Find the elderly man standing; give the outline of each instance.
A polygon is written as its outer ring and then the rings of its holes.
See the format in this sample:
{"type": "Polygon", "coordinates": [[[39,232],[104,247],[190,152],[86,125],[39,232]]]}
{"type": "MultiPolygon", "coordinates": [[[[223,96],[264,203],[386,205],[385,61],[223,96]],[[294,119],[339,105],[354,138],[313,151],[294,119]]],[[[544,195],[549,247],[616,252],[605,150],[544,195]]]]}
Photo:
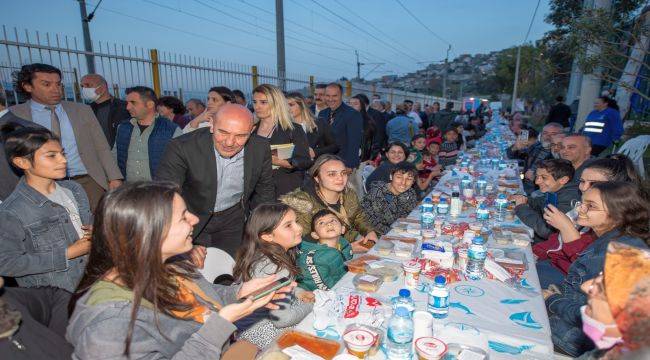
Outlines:
{"type": "Polygon", "coordinates": [[[113,97],[110,93],[106,80],[100,75],[96,74],[89,74],[82,77],[80,82],[81,88],[81,95],[84,100],[88,102],[94,113],[105,135],[110,146],[114,145],[117,126],[122,122],[131,118],[127,108],[127,103],[121,99],[113,97]]]}
{"type": "Polygon", "coordinates": [[[270,146],[268,140],[251,133],[254,124],[252,113],[243,106],[236,104],[226,104],[221,107],[213,120],[212,127],[202,128],[169,141],[154,179],[171,181],[179,185],[189,211],[197,215],[201,221],[194,228],[195,243],[207,247],[217,247],[234,256],[241,243],[244,223],[248,213],[258,204],[274,201],[275,186],[273,181],[270,146]]]}
{"type": "Polygon", "coordinates": [[[92,110],[86,105],[63,100],[63,95],[61,83],[61,72],[58,68],[45,64],[35,63],[22,66],[21,70],[14,73],[14,88],[22,95],[30,99],[27,102],[13,106],[9,109],[17,116],[45,127],[61,138],[62,145],[65,151],[67,159],[67,179],[74,180],[83,187],[89,199],[91,209],[94,210],[106,190],[115,188],[121,185],[123,177],[110,151],[110,147],[92,110]]]}

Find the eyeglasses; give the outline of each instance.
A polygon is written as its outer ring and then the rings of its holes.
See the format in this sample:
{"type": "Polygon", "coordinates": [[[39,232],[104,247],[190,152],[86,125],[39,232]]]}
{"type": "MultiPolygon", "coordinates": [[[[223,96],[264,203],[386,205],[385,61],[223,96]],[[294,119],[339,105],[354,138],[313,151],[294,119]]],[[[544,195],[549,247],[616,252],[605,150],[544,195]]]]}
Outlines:
{"type": "Polygon", "coordinates": [[[591,212],[606,211],[603,209],[598,209],[594,204],[590,203],[585,203],[578,201],[575,203],[575,207],[578,211],[587,212],[591,212]]]}

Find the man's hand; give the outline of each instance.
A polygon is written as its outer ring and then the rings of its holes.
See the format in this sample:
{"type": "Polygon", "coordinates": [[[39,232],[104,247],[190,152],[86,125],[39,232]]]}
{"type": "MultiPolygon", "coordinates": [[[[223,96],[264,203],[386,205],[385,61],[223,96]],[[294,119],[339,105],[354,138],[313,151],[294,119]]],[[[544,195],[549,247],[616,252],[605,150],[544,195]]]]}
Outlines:
{"type": "Polygon", "coordinates": [[[524,177],[530,181],[533,181],[535,177],[535,175],[532,169],[528,169],[524,175],[524,177]]]}
{"type": "Polygon", "coordinates": [[[109,190],[113,190],[117,188],[123,184],[123,181],[119,179],[114,179],[116,180],[110,180],[108,184],[109,190]]]}
{"type": "Polygon", "coordinates": [[[272,163],[273,165],[288,169],[292,169],[293,167],[289,162],[289,161],[285,159],[281,159],[276,156],[272,156],[272,163]]]}
{"type": "Polygon", "coordinates": [[[66,256],[69,260],[85,255],[90,251],[91,243],[90,239],[85,236],[76,241],[67,248],[66,252],[66,256]]]}
{"type": "Polygon", "coordinates": [[[316,154],[314,150],[310,147],[309,150],[309,155],[312,160],[315,158],[316,158],[316,154]]]}

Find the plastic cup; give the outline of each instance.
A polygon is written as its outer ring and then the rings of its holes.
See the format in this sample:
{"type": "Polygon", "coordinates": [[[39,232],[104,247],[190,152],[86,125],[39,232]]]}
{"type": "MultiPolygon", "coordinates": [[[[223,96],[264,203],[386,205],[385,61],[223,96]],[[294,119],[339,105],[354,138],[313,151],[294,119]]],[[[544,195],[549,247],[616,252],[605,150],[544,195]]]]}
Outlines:
{"type": "Polygon", "coordinates": [[[468,250],[465,248],[461,248],[459,249],[458,250],[458,265],[459,269],[463,270],[465,269],[467,264],[468,250]]]}
{"type": "Polygon", "coordinates": [[[375,336],[367,330],[359,329],[354,329],[349,331],[344,334],[343,339],[346,345],[348,352],[353,355],[360,359],[365,359],[370,349],[376,340],[375,336]]]}
{"type": "Polygon", "coordinates": [[[433,323],[433,316],[429,312],[425,311],[416,311],[413,313],[414,331],[414,338],[428,337],[433,335],[432,327],[433,323]]]}
{"type": "Polygon", "coordinates": [[[409,261],[403,263],[404,277],[404,282],[406,287],[411,288],[417,288],[418,286],[421,269],[420,263],[416,261],[409,261]]]}
{"type": "Polygon", "coordinates": [[[415,342],[415,347],[417,355],[419,360],[435,360],[442,359],[447,351],[447,345],[442,341],[436,338],[432,337],[420,337],[415,342]]]}

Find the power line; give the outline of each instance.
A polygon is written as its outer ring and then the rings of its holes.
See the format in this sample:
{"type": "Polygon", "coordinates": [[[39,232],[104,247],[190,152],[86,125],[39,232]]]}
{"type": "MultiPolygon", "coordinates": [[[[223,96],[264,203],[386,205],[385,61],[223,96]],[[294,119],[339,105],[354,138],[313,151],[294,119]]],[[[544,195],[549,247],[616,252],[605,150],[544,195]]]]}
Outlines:
{"type": "MultiPolygon", "coordinates": [[[[275,42],[275,39],[268,37],[243,29],[235,28],[230,25],[224,24],[202,16],[187,12],[183,10],[177,9],[172,8],[165,5],[158,4],[150,0],[141,0],[141,1],[163,8],[183,14],[192,17],[218,25],[222,26],[229,29],[235,29],[253,36],[261,38],[270,41],[275,42]]],[[[307,49],[294,45],[293,47],[312,54],[348,65],[355,65],[352,63],[346,62],[337,58],[332,57],[307,49]]]]}
{"type": "Polygon", "coordinates": [[[450,46],[452,44],[433,31],[424,23],[414,14],[399,0],[395,0],[409,15],[427,30],[433,35],[440,40],[450,46]]]}
{"type": "MultiPolygon", "coordinates": [[[[275,54],[270,53],[252,48],[243,46],[206,36],[205,35],[177,28],[132,15],[126,14],[122,12],[104,7],[101,8],[105,11],[145,23],[163,28],[167,30],[171,30],[188,35],[207,40],[212,42],[230,46],[251,52],[273,57],[275,54]]],[[[296,60],[295,62],[298,62],[340,72],[345,72],[350,71],[334,67],[331,67],[305,61],[300,61],[296,60]]]]}
{"type": "MultiPolygon", "coordinates": [[[[373,29],[382,35],[396,44],[400,46],[404,49],[408,51],[412,51],[411,50],[406,48],[403,44],[396,40],[379,28],[377,27],[369,21],[345,5],[338,0],[334,0],[337,4],[350,13],[360,19],[368,25],[373,29]]],[[[413,53],[417,55],[414,51],[413,53]]]]}
{"type": "Polygon", "coordinates": [[[378,38],[373,34],[358,26],[352,22],[331,10],[314,0],[310,0],[315,4],[326,11],[333,15],[349,24],[355,28],[371,37],[380,43],[384,45],[409,58],[410,58],[416,62],[419,60],[407,54],[393,46],[385,42],[378,38]]]}
{"type": "Polygon", "coordinates": [[[538,0],[535,10],[527,31],[526,36],[524,40],[524,44],[526,42],[529,36],[537,13],[541,0],[538,0]]]}
{"type": "MultiPolygon", "coordinates": [[[[348,47],[351,52],[359,47],[356,45],[352,45],[338,38],[335,38],[312,29],[297,22],[290,19],[284,19],[289,23],[323,37],[337,42],[344,45],[348,47]]],[[[271,15],[274,15],[274,13],[268,10],[253,4],[252,4],[245,0],[241,0],[239,1],[251,7],[271,15]]],[[[390,63],[399,67],[404,67],[399,64],[389,60],[383,58],[369,51],[363,50],[368,54],[379,60],[390,63]]],[[[315,12],[302,4],[296,1],[291,0],[294,4],[299,6],[308,11],[315,12]]],[[[374,60],[369,59],[363,55],[359,55],[369,62],[374,60]]],[[[317,12],[316,13],[324,17],[325,16],[317,12]]]]}

